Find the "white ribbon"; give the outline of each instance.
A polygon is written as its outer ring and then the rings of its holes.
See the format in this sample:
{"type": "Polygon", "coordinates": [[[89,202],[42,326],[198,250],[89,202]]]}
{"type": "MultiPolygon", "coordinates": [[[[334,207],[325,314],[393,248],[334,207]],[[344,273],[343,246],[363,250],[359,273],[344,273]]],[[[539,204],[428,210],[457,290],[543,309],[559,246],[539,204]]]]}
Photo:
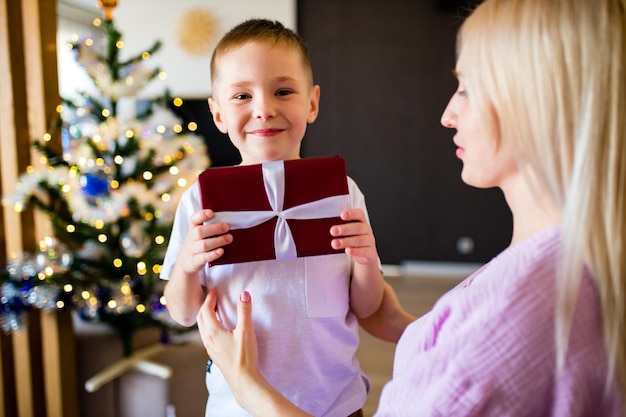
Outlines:
{"type": "Polygon", "coordinates": [[[212,222],[226,223],[230,225],[231,230],[248,228],[256,226],[278,216],[278,218],[274,234],[274,242],[276,259],[281,260],[293,259],[297,257],[296,245],[287,221],[289,219],[316,219],[337,217],[341,211],[350,208],[349,194],[328,197],[283,210],[285,182],[284,161],[274,161],[261,164],[266,194],[272,210],[264,211],[225,211],[217,212],[212,222]]]}

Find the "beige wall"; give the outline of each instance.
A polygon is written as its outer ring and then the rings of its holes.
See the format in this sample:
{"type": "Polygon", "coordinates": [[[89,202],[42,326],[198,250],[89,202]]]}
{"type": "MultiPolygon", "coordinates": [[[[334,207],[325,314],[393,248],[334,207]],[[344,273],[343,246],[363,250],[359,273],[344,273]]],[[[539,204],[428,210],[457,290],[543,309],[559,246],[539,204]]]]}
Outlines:
{"type": "MultiPolygon", "coordinates": [[[[154,82],[139,93],[141,98],[148,98],[161,95],[166,86],[174,95],[189,99],[198,98],[205,99],[210,95],[209,76],[210,55],[216,42],[228,29],[246,19],[254,17],[261,17],[278,20],[288,27],[296,29],[296,0],[176,0],[121,0],[113,11],[114,22],[123,35],[124,47],[121,52],[122,57],[132,56],[150,47],[157,40],[162,41],[162,48],[150,59],[149,64],[158,67],[166,73],[167,77],[164,82],[154,82]],[[190,29],[188,36],[183,36],[185,28],[190,29]]],[[[63,7],[58,8],[61,14],[70,14],[75,17],[81,15],[71,11],[72,5],[82,7],[85,0],[61,0],[63,7]]],[[[62,94],[67,96],[76,80],[76,76],[67,76],[62,72],[60,77],[62,94]]],[[[60,33],[64,33],[67,28],[59,26],[60,33]]],[[[59,39],[60,45],[68,40],[59,39]]],[[[97,16],[102,15],[96,10],[97,16]]]]}

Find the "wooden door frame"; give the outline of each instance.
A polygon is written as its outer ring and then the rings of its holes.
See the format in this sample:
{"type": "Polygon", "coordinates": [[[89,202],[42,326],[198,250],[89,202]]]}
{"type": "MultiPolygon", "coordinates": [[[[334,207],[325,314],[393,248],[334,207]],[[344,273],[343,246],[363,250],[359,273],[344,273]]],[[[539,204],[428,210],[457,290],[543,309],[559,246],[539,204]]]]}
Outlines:
{"type": "MultiPolygon", "coordinates": [[[[54,116],[59,103],[56,42],[57,20],[56,0],[0,0],[0,71],[3,75],[0,79],[0,151],[2,158],[0,169],[0,195],[12,193],[18,178],[35,159],[30,144],[33,138],[42,137],[54,116]]],[[[75,341],[69,312],[45,312],[34,310],[29,314],[27,327],[10,335],[0,334],[0,405],[6,416],[15,415],[22,417],[78,417],[77,378],[75,360],[75,341]]],[[[10,207],[3,205],[0,211],[0,259],[2,267],[12,255],[36,248],[38,241],[51,231],[46,218],[35,214],[31,209],[19,214],[10,207]]],[[[60,137],[54,137],[52,142],[60,148],[60,137]]]]}

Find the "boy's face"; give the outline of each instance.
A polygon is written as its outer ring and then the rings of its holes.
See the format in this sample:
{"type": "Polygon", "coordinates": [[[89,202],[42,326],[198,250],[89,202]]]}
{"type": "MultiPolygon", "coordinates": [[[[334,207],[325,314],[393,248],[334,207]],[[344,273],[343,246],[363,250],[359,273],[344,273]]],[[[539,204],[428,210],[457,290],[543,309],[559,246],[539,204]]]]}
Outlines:
{"type": "Polygon", "coordinates": [[[213,96],[208,101],[214,121],[219,130],[228,134],[231,140],[241,153],[242,165],[246,165],[278,160],[300,159],[300,146],[308,123],[312,123],[317,117],[320,91],[318,86],[311,87],[300,56],[296,50],[279,44],[274,46],[268,43],[255,41],[243,45],[225,53],[216,64],[217,72],[213,87],[213,96]]]}

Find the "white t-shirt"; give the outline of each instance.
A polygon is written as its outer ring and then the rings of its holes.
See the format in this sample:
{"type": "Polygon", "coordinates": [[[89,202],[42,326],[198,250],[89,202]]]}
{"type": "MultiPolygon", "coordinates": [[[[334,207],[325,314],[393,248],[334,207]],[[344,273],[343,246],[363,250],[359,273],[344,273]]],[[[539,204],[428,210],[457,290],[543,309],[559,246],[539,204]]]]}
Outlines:
{"type": "MultiPolygon", "coordinates": [[[[294,403],[311,414],[321,417],[344,417],[363,407],[370,384],[362,372],[355,354],[359,341],[357,318],[349,309],[349,291],[352,261],[349,256],[341,253],[282,261],[271,260],[224,265],[206,266],[200,274],[203,285],[208,288],[216,287],[218,291],[218,309],[222,323],[228,328],[235,327],[237,299],[243,290],[249,291],[254,303],[253,320],[258,341],[260,370],[270,383],[294,403]]],[[[197,182],[183,194],[180,200],[160,278],[169,278],[189,228],[189,216],[202,208],[197,182]]],[[[206,376],[209,398],[205,416],[250,416],[237,405],[227,384],[216,365],[212,365],[206,376]]],[[[352,208],[360,208],[367,214],[364,196],[352,179],[347,178],[352,208]]]]}

